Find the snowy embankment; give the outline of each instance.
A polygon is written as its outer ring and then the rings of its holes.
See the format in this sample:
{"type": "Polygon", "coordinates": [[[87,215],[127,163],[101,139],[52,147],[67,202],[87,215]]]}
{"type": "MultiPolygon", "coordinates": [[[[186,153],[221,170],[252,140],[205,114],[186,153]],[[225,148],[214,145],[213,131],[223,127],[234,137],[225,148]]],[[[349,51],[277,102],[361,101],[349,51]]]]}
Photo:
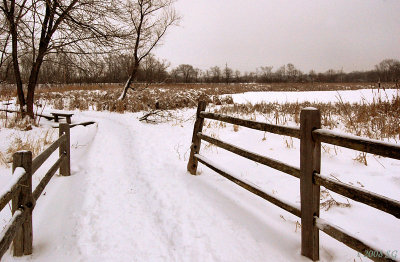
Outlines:
{"type": "MultiPolygon", "coordinates": [[[[155,125],[138,122],[139,113],[76,112],[73,121],[95,120],[97,125],[71,128],[71,159],[72,177],[54,177],[38,201],[34,211],[34,248],[33,255],[21,258],[13,258],[9,250],[2,261],[221,261],[310,261],[300,255],[300,219],[246,191],[215,173],[203,165],[198,166],[199,176],[191,176],[186,170],[193,125],[195,109],[174,112],[179,116],[177,120],[155,125]]],[[[326,207],[321,209],[321,217],[339,226],[386,251],[400,250],[400,220],[382,212],[331,193],[324,192],[321,196],[321,203],[327,202],[326,207]]],[[[368,167],[353,160],[358,154],[354,151],[327,145],[323,151],[321,173],[400,201],[400,179],[398,172],[400,161],[368,155],[368,167]]],[[[299,205],[299,181],[295,178],[204,143],[200,153],[223,166],[237,176],[250,182],[278,197],[299,205]]],[[[295,166],[299,165],[299,140],[242,128],[235,132],[231,125],[222,126],[208,120],[204,129],[205,133],[255,152],[275,158],[295,166]]],[[[320,232],[320,247],[321,261],[367,261],[363,256],[320,232]]],[[[2,168],[0,182],[8,181],[10,171],[2,168]]],[[[0,135],[2,140],[8,138],[2,128],[0,135]]],[[[1,212],[1,218],[7,219],[7,212],[1,212]]]]}

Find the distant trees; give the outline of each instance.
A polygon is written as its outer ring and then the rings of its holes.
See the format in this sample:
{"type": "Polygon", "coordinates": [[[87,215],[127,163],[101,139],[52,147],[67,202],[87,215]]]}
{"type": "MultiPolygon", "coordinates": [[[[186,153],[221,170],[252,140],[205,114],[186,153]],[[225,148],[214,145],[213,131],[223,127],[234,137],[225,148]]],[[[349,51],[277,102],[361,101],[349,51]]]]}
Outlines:
{"type": "Polygon", "coordinates": [[[228,67],[227,62],[226,64],[223,72],[224,76],[224,77],[226,84],[230,83],[232,81],[233,71],[232,69],[228,67]]]}
{"type": "Polygon", "coordinates": [[[198,73],[192,65],[185,64],[181,64],[175,69],[178,78],[182,79],[181,82],[188,83],[193,82],[196,77],[197,79],[197,73],[198,73]]]}
{"type": "Polygon", "coordinates": [[[375,67],[381,80],[386,82],[390,81],[394,82],[400,79],[400,61],[395,59],[386,59],[382,61],[377,65],[375,67]]]}
{"type": "Polygon", "coordinates": [[[149,55],[156,45],[157,46],[169,27],[177,24],[180,18],[176,13],[173,7],[174,0],[126,0],[128,1],[123,8],[127,11],[124,20],[128,21],[125,26],[127,30],[127,39],[126,39],[129,51],[132,55],[133,59],[133,65],[120,97],[119,100],[123,100],[126,96],[127,92],[131,87],[131,85],[135,78],[142,60],[149,55]]]}
{"type": "Polygon", "coordinates": [[[272,71],[273,67],[271,66],[261,66],[259,69],[259,78],[261,82],[272,82],[272,75],[273,75],[272,71]]]}
{"type": "MultiPolygon", "coordinates": [[[[317,82],[376,82],[380,81],[391,82],[397,82],[400,78],[400,62],[395,59],[386,59],[375,66],[375,70],[363,71],[354,71],[346,74],[342,69],[338,70],[332,69],[318,73],[314,70],[310,70],[309,73],[304,73],[291,63],[278,67],[274,72],[272,66],[262,66],[257,68],[255,72],[246,72],[242,73],[238,70],[232,70],[226,63],[223,69],[217,66],[214,66],[206,70],[202,71],[198,69],[194,69],[192,65],[183,65],[188,68],[199,71],[197,82],[216,83],[229,83],[233,82],[238,83],[256,82],[260,83],[283,82],[308,82],[312,83],[317,82]]],[[[176,68],[171,70],[170,75],[170,80],[176,82],[193,82],[195,78],[191,77],[184,77],[182,70],[182,64],[176,68]]]]}
{"type": "Polygon", "coordinates": [[[215,66],[210,68],[211,80],[212,82],[217,83],[221,81],[221,69],[217,66],[215,66]]]}

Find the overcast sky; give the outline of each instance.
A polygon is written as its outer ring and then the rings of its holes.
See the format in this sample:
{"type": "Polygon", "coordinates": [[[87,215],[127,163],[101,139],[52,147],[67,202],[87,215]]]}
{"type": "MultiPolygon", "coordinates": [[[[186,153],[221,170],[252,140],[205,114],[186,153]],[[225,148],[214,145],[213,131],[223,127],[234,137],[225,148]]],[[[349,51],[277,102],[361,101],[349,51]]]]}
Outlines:
{"type": "Polygon", "coordinates": [[[291,63],[306,73],[312,69],[321,72],[331,69],[348,71],[373,69],[375,64],[386,58],[400,59],[400,0],[237,0],[178,0],[175,7],[183,18],[179,27],[171,28],[164,39],[163,44],[154,51],[157,57],[166,59],[171,62],[171,68],[181,64],[190,64],[203,70],[216,65],[223,67],[227,62],[229,67],[243,71],[252,71],[261,66],[273,66],[275,70],[283,64],[291,63]]]}

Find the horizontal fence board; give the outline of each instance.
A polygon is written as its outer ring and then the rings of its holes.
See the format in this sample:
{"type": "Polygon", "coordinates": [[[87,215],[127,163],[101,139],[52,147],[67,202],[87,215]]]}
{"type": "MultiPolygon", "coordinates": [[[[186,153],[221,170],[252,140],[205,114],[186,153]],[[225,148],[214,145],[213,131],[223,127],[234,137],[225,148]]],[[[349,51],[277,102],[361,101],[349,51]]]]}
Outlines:
{"type": "Polygon", "coordinates": [[[25,221],[26,217],[26,211],[22,210],[23,209],[19,209],[17,210],[16,210],[13,216],[9,222],[0,234],[0,261],[4,254],[8,249],[16,234],[19,229],[25,221]]]}
{"type": "Polygon", "coordinates": [[[1,196],[0,201],[0,211],[11,201],[12,197],[12,193],[11,192],[13,191],[9,190],[11,191],[7,192],[1,196]]]}
{"type": "Polygon", "coordinates": [[[43,191],[59,167],[61,163],[66,157],[66,155],[64,154],[58,159],[48,171],[32,193],[35,200],[37,200],[40,196],[43,191]]]}
{"type": "Polygon", "coordinates": [[[313,131],[313,137],[321,142],[327,143],[356,150],[378,155],[395,159],[400,160],[400,145],[395,144],[372,139],[364,138],[352,135],[343,134],[329,130],[318,129],[313,131]]]}
{"type": "Polygon", "coordinates": [[[17,189],[17,188],[21,182],[21,181],[25,179],[26,171],[22,168],[16,168],[16,169],[13,174],[11,179],[7,185],[3,187],[2,191],[0,193],[0,211],[7,205],[10,200],[11,200],[13,191],[17,189]]]}
{"type": "Polygon", "coordinates": [[[32,161],[32,173],[33,175],[48,158],[60,145],[61,143],[65,142],[67,138],[66,135],[62,135],[45,150],[32,161]]]}
{"type": "MultiPolygon", "coordinates": [[[[14,113],[21,114],[21,111],[17,110],[5,109],[0,109],[0,111],[11,113],[14,113]]],[[[45,118],[49,120],[53,120],[54,118],[54,117],[49,115],[39,114],[37,114],[37,113],[33,115],[38,116],[45,118]]]]}
{"type": "Polygon", "coordinates": [[[300,138],[300,127],[290,127],[278,125],[269,124],[261,122],[249,120],[246,120],[229,116],[202,111],[200,114],[201,117],[216,120],[225,122],[249,128],[258,130],[277,134],[282,135],[298,138],[300,138]]]}
{"type": "Polygon", "coordinates": [[[233,145],[211,137],[202,133],[198,133],[197,136],[201,139],[217,146],[224,149],[241,156],[254,161],[265,165],[283,172],[291,175],[297,178],[301,177],[300,176],[300,172],[299,168],[294,167],[273,159],[254,153],[233,145]]]}
{"type": "Polygon", "coordinates": [[[214,163],[210,160],[198,154],[194,154],[197,160],[216,172],[233,182],[237,184],[247,190],[266,200],[279,207],[299,217],[301,216],[300,208],[294,206],[284,201],[272,196],[261,190],[239,179],[225,171],[220,167],[214,163]]]}
{"type": "Polygon", "coordinates": [[[318,217],[314,217],[315,221],[315,224],[320,230],[351,248],[361,253],[360,255],[363,256],[366,252],[371,251],[382,252],[380,253],[384,255],[381,257],[369,256],[370,259],[374,261],[397,261],[387,257],[386,258],[386,253],[372,246],[361,241],[351,234],[346,232],[342,229],[318,217]]]}
{"type": "Polygon", "coordinates": [[[385,212],[391,214],[397,218],[400,218],[400,202],[377,194],[366,190],[362,189],[331,179],[320,174],[314,174],[314,179],[315,183],[335,192],[342,195],[375,208],[385,212]]]}
{"type": "Polygon", "coordinates": [[[97,123],[94,121],[85,121],[87,122],[82,122],[71,124],[70,123],[70,128],[72,128],[79,125],[85,126],[97,123]]]}

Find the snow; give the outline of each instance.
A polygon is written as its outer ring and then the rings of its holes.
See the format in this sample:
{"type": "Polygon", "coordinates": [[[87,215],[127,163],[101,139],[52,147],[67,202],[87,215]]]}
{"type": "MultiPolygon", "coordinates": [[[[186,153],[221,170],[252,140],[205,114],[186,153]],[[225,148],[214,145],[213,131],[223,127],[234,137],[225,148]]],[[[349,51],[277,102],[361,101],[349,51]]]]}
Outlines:
{"type": "Polygon", "coordinates": [[[361,102],[370,103],[375,99],[381,99],[383,102],[391,99],[395,96],[400,94],[398,89],[385,89],[387,90],[379,89],[361,89],[359,90],[328,91],[317,91],[309,92],[311,91],[295,92],[251,92],[235,94],[231,94],[234,103],[246,103],[248,102],[253,104],[262,102],[269,103],[286,103],[286,102],[290,103],[314,102],[319,103],[338,102],[340,101],[352,103],[361,102]]]}
{"type": "MultiPolygon", "coordinates": [[[[137,121],[143,113],[74,112],[73,122],[96,121],[96,125],[78,126],[71,129],[71,177],[54,176],[38,200],[33,213],[33,254],[20,258],[13,258],[9,249],[1,261],[274,261],[310,261],[300,255],[301,242],[300,219],[234,184],[203,165],[199,163],[198,176],[192,176],[186,170],[196,109],[174,111],[182,119],[154,125],[137,121]]],[[[400,161],[368,155],[368,167],[353,160],[357,153],[350,149],[327,146],[322,155],[321,173],[339,180],[399,201],[400,181],[399,173],[400,161]]],[[[328,210],[321,209],[321,217],[367,242],[372,243],[385,252],[400,249],[400,222],[394,216],[350,200],[351,207],[332,207],[328,210]]],[[[255,185],[262,190],[295,206],[300,205],[299,179],[202,142],[200,154],[217,163],[235,177],[255,185]]],[[[241,127],[236,133],[228,123],[225,128],[211,125],[203,128],[204,133],[235,145],[295,166],[299,166],[299,140],[273,134],[261,132],[241,127]]],[[[321,232],[320,237],[320,251],[321,261],[361,261],[356,252],[321,232]]],[[[34,186],[38,183],[45,172],[57,158],[57,152],[35,173],[34,186]]],[[[3,167],[0,171],[0,185],[4,184],[12,178],[10,170],[3,167]]],[[[10,131],[2,128],[0,134],[2,152],[5,148],[10,131]]],[[[0,220],[3,224],[11,218],[9,210],[5,209],[0,214],[0,220]]],[[[39,132],[51,127],[51,122],[43,120],[43,126],[28,132],[39,132]]],[[[318,92],[308,92],[308,97],[326,97],[318,92]]],[[[331,193],[335,200],[347,203],[344,197],[331,193]]],[[[302,92],[297,92],[297,101],[304,97],[302,92]]],[[[337,98],[331,94],[331,102],[337,98]]]]}
{"type": "Polygon", "coordinates": [[[9,222],[9,223],[0,233],[0,239],[3,239],[5,236],[7,232],[10,228],[14,222],[22,213],[23,212],[19,209],[17,210],[16,210],[14,214],[9,222]]]}
{"type": "Polygon", "coordinates": [[[6,194],[11,193],[12,188],[16,185],[16,184],[26,173],[24,168],[18,167],[14,170],[14,174],[13,175],[6,185],[2,187],[2,188],[0,191],[0,199],[2,199],[6,194]]]}
{"type": "Polygon", "coordinates": [[[333,137],[337,137],[339,136],[345,140],[357,142],[361,142],[364,144],[372,144],[377,143],[381,145],[386,147],[399,150],[400,149],[400,145],[395,144],[384,141],[382,141],[374,139],[367,138],[351,135],[342,131],[339,131],[335,130],[336,131],[328,130],[317,130],[317,133],[322,136],[333,137]]]}

